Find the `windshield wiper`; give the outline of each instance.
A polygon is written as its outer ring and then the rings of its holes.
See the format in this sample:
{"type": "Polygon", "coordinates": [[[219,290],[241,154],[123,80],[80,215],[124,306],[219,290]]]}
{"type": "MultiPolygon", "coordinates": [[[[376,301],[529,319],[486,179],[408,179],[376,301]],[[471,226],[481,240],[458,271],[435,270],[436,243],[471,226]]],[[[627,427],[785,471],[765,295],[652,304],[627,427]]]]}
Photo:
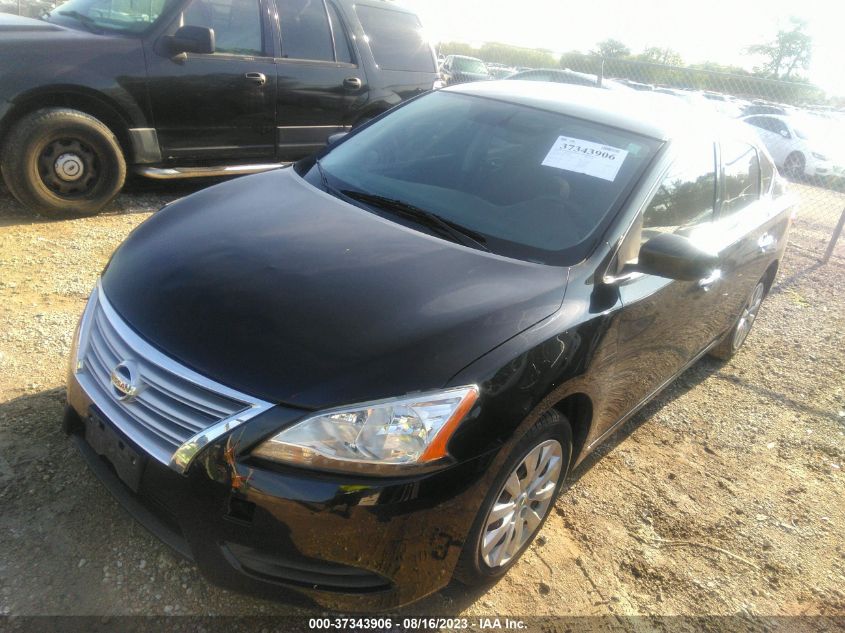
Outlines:
{"type": "Polygon", "coordinates": [[[400,200],[353,190],[343,190],[341,193],[350,198],[409,218],[424,226],[434,229],[439,233],[457,243],[489,252],[485,237],[481,234],[431,212],[400,200]]]}
{"type": "MultiPolygon", "coordinates": [[[[99,27],[94,19],[87,15],[81,13],[75,10],[69,11],[57,11],[58,14],[72,18],[84,25],[90,32],[97,34],[101,34],[104,32],[99,27]]],[[[46,15],[49,17],[50,13],[46,15]]]]}
{"type": "Polygon", "coordinates": [[[321,164],[320,159],[316,159],[315,162],[320,177],[321,183],[323,187],[328,193],[332,193],[336,191],[328,182],[328,178],[321,164]]]}

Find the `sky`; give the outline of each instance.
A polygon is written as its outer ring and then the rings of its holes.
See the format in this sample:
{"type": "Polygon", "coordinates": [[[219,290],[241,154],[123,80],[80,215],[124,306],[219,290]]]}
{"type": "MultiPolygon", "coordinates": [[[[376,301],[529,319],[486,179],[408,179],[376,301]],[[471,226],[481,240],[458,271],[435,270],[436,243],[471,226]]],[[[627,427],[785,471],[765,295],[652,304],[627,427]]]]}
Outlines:
{"type": "Polygon", "coordinates": [[[788,27],[788,16],[800,17],[808,22],[808,32],[814,39],[813,59],[807,74],[811,80],[831,94],[845,97],[845,2],[838,0],[712,0],[693,2],[687,0],[508,0],[399,0],[399,3],[414,9],[420,17],[432,41],[460,41],[476,44],[493,41],[534,48],[546,48],[556,52],[592,50],[597,42],[607,38],[619,39],[636,53],[649,46],[668,47],[678,51],[686,63],[709,61],[751,68],[761,61],[743,53],[749,45],[771,41],[780,28],[788,27]]]}

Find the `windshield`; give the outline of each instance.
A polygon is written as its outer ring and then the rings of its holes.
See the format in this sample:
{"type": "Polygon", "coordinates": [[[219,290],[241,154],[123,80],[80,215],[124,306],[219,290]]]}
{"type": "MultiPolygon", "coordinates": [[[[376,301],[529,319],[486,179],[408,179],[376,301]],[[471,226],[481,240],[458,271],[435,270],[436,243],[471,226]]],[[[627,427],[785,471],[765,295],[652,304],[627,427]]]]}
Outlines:
{"type": "Polygon", "coordinates": [[[44,19],[76,28],[81,27],[94,32],[110,31],[128,33],[142,33],[159,18],[168,2],[164,0],[69,0],[49,12],[44,19]]]}
{"type": "Polygon", "coordinates": [[[486,66],[481,60],[470,58],[455,57],[454,62],[454,66],[456,70],[463,72],[479,74],[490,74],[486,66]]]}
{"type": "Polygon", "coordinates": [[[338,197],[364,199],[347,193],[358,192],[418,208],[465,230],[488,249],[502,255],[556,265],[570,265],[586,257],[658,147],[660,142],[579,119],[490,99],[438,91],[408,103],[328,151],[315,166],[305,162],[299,168],[311,183],[325,188],[338,197]]]}

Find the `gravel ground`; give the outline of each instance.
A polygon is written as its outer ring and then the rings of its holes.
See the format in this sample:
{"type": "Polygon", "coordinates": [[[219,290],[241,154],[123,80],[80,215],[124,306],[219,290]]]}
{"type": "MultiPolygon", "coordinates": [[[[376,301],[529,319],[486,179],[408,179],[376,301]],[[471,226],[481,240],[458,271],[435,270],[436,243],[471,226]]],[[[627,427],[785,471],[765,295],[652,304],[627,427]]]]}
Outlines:
{"type": "MultiPolygon", "coordinates": [[[[827,267],[817,261],[833,220],[810,213],[797,226],[778,280],[742,353],[728,365],[705,360],[693,367],[576,471],[539,538],[516,567],[493,588],[471,592],[454,585],[404,611],[417,613],[476,616],[541,614],[619,617],[631,615],[845,615],[845,516],[843,464],[845,460],[845,295],[845,245],[840,244],[827,267]]],[[[204,582],[192,565],[179,559],[126,515],[88,470],[59,427],[63,404],[63,376],[73,329],[100,269],[127,233],[162,204],[207,183],[169,185],[134,182],[118,200],[113,211],[93,218],[49,222],[28,216],[6,192],[0,189],[0,604],[0,615],[73,614],[107,616],[135,614],[242,615],[311,614],[302,601],[268,602],[224,591],[204,582]]],[[[795,187],[805,200],[820,201],[834,210],[845,205],[845,197],[809,187],[795,187]]]]}

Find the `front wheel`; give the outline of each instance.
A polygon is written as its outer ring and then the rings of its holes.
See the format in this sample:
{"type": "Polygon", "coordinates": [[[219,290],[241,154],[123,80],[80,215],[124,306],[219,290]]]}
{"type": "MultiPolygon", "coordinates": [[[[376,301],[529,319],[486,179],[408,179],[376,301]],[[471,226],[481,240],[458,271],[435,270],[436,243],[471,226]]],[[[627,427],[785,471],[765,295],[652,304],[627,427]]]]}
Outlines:
{"type": "Polygon", "coordinates": [[[710,356],[723,360],[728,360],[736,354],[745,342],[756,319],[765,296],[765,283],[761,280],[757,284],[746,301],[738,318],[733,328],[718,345],[709,352],[710,356]]]}
{"type": "Polygon", "coordinates": [[[804,156],[797,152],[795,152],[787,157],[784,163],[784,171],[787,176],[793,180],[797,180],[805,176],[805,168],[806,162],[804,156]]]}
{"type": "Polygon", "coordinates": [[[126,165],[118,142],[111,130],[100,121],[80,111],[63,108],[45,108],[23,117],[14,127],[6,138],[0,159],[4,179],[10,191],[21,203],[37,213],[54,217],[91,215],[99,211],[116,197],[123,185],[126,174],[126,165]]]}
{"type": "Polygon", "coordinates": [[[463,548],[455,573],[455,578],[466,585],[477,585],[494,581],[506,573],[526,550],[549,515],[569,467],[572,451],[571,428],[564,416],[555,410],[550,410],[521,438],[503,464],[478,513],[463,548]]]}

